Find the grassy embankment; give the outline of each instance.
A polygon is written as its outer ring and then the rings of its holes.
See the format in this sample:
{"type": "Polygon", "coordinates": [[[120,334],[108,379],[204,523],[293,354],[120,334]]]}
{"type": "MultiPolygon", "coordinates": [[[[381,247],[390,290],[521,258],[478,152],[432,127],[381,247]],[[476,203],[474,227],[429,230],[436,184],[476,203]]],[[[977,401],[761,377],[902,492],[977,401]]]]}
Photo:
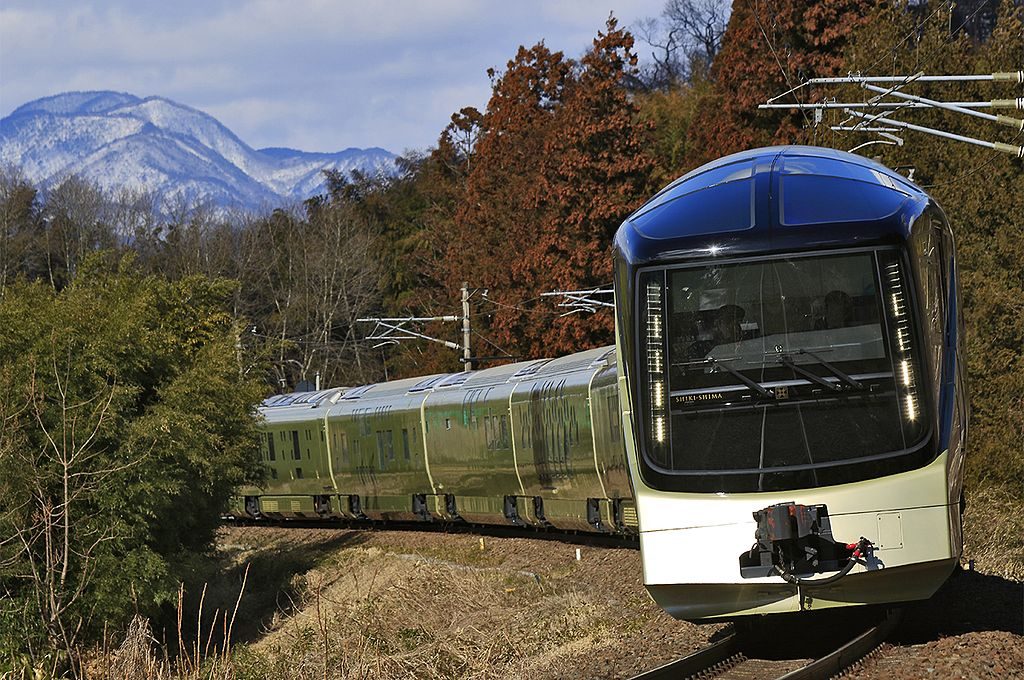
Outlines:
{"type": "MultiPolygon", "coordinates": [[[[492,539],[466,535],[228,527],[221,532],[217,565],[204,598],[202,630],[196,631],[195,606],[186,604],[182,638],[187,653],[175,665],[158,656],[145,628],[135,627],[121,647],[102,653],[93,666],[101,677],[229,677],[238,678],[567,677],[582,673],[595,676],[629,673],[650,667],[704,642],[718,626],[699,627],[671,620],[649,600],[640,582],[639,554],[635,550],[584,547],[578,562],[572,545],[529,539],[492,539]],[[237,602],[230,649],[225,653],[219,642],[237,602]],[[237,595],[244,575],[247,584],[240,600],[237,595]]],[[[1024,512],[1006,495],[989,489],[969,496],[964,555],[985,578],[964,586],[972,593],[982,581],[1003,586],[1024,580],[1024,512]]]]}

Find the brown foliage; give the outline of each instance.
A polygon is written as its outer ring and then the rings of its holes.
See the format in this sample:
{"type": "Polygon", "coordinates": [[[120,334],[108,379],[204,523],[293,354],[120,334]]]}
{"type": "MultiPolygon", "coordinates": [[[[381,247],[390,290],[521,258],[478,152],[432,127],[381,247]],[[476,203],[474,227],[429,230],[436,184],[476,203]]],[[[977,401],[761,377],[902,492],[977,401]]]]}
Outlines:
{"type": "Polygon", "coordinates": [[[445,264],[450,290],[455,290],[463,279],[475,287],[492,289],[493,306],[487,330],[496,345],[512,348],[522,356],[550,356],[612,341],[611,315],[588,317],[558,317],[551,307],[526,311],[518,303],[551,289],[600,286],[611,281],[609,246],[619,222],[648,194],[652,163],[645,151],[645,124],[637,122],[636,109],[620,82],[636,66],[632,37],[610,17],[605,33],[599,33],[592,48],[578,64],[541,44],[521,49],[499,77],[492,71],[493,93],[480,123],[481,130],[467,175],[466,191],[457,210],[445,264]]]}
{"type": "Polygon", "coordinates": [[[846,68],[843,51],[851,34],[866,23],[873,2],[869,0],[825,0],[811,4],[794,0],[749,0],[735,4],[720,51],[712,67],[713,90],[703,100],[691,131],[689,146],[695,152],[688,160],[691,168],[719,157],[754,147],[808,141],[809,134],[800,129],[805,121],[800,115],[787,113],[769,115],[757,109],[758,104],[797,85],[807,78],[842,74],[846,68]]]}

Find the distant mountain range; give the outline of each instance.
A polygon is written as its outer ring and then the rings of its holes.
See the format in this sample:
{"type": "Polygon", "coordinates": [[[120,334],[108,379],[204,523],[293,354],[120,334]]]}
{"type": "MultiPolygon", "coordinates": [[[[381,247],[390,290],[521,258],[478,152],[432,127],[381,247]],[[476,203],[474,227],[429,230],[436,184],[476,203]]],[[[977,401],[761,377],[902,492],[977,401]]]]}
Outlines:
{"type": "Polygon", "coordinates": [[[127,187],[152,191],[169,206],[181,200],[210,202],[217,206],[261,210],[304,199],[326,191],[322,170],[335,169],[345,173],[357,169],[372,175],[394,173],[396,155],[381,148],[349,149],[333,153],[314,153],[285,148],[253,149],[212,116],[160,96],[141,98],[125,93],[96,91],[65,93],[28,102],[0,121],[0,164],[18,166],[28,179],[44,191],[72,174],[93,181],[105,189],[116,190],[127,187]]]}

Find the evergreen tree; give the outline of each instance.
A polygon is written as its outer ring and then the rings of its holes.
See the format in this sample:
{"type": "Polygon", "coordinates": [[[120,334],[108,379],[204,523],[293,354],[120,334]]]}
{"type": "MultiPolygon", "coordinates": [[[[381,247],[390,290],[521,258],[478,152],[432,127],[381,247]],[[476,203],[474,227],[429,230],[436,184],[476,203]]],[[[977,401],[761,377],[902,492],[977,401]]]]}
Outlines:
{"type": "Polygon", "coordinates": [[[6,472],[0,480],[0,590],[0,660],[27,652],[36,663],[47,650],[58,650],[66,664],[76,664],[77,645],[96,639],[106,625],[116,631],[135,611],[152,616],[176,598],[179,582],[189,580],[191,557],[208,550],[230,495],[238,485],[260,479],[254,407],[264,392],[262,381],[238,349],[238,327],[230,314],[231,283],[194,277],[173,283],[136,273],[129,261],[111,269],[110,259],[94,258],[81,262],[75,282],[59,292],[41,283],[14,283],[0,302],[0,417],[0,459],[6,472]]]}

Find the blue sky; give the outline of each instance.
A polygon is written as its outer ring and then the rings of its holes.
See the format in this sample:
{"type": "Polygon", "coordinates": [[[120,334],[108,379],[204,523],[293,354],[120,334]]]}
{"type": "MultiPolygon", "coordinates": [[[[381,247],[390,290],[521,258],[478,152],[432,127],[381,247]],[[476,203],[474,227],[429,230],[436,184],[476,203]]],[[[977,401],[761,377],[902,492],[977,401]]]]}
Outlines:
{"type": "Polygon", "coordinates": [[[665,0],[585,0],[500,2],[479,0],[394,0],[390,2],[339,0],[256,0],[248,3],[219,0],[140,1],[0,0],[0,117],[32,99],[70,90],[117,90],[141,96],[161,95],[211,113],[253,147],[286,146],[319,152],[377,145],[395,152],[432,146],[453,112],[464,106],[484,107],[490,92],[487,67],[502,68],[520,44],[531,45],[542,39],[551,48],[576,58],[588,47],[611,10],[625,26],[660,13],[665,0]]]}

